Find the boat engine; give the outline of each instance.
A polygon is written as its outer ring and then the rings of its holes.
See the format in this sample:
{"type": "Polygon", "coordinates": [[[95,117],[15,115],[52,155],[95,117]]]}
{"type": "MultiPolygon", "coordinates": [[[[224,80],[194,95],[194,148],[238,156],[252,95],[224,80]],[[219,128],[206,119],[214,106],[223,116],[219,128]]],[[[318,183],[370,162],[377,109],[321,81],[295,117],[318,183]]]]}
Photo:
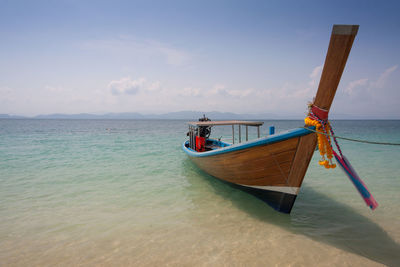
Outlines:
{"type": "MultiPolygon", "coordinates": [[[[211,126],[199,126],[200,136],[200,137],[209,138],[209,137],[211,133],[211,126]]],[[[200,122],[211,121],[209,118],[205,117],[205,114],[203,114],[203,117],[198,119],[200,122]]]]}
{"type": "MultiPolygon", "coordinates": [[[[204,152],[205,151],[206,139],[209,138],[209,137],[211,133],[211,126],[199,126],[197,130],[198,131],[195,139],[196,145],[196,151],[200,152],[204,152]]],[[[210,121],[209,117],[208,119],[203,113],[203,117],[198,120],[201,122],[203,122],[210,121]]]]}

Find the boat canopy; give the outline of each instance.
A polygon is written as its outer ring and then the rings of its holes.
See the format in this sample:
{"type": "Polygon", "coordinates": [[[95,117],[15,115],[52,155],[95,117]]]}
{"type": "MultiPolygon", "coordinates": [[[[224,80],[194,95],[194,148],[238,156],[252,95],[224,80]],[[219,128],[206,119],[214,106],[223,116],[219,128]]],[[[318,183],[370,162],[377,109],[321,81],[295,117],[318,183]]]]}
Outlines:
{"type": "Polygon", "coordinates": [[[254,126],[259,126],[263,125],[264,122],[260,121],[246,121],[232,120],[228,120],[226,121],[196,121],[188,122],[189,125],[194,126],[211,126],[230,125],[235,125],[254,126]]]}
{"type": "Polygon", "coordinates": [[[242,121],[236,120],[216,121],[212,121],[209,120],[205,121],[196,121],[188,122],[189,128],[189,132],[188,132],[190,147],[195,147],[196,136],[201,137],[208,137],[211,133],[209,128],[213,126],[221,126],[232,125],[232,143],[235,144],[235,125],[238,125],[238,134],[239,144],[242,140],[241,130],[241,126],[245,126],[246,134],[245,132],[246,137],[245,140],[248,141],[248,127],[251,126],[257,127],[257,137],[260,138],[260,126],[265,123],[261,121],[242,121]],[[202,133],[201,129],[207,129],[207,134],[202,133]]]}

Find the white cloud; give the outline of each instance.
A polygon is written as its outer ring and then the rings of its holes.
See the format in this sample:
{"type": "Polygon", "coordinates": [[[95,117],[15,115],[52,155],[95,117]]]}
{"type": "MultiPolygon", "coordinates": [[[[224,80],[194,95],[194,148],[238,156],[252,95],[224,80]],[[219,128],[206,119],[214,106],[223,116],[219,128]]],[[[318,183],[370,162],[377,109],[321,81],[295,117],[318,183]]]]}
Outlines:
{"type": "Polygon", "coordinates": [[[254,90],[250,88],[242,90],[227,90],[228,95],[232,96],[233,97],[237,97],[241,98],[246,97],[252,95],[252,94],[254,90]]]}
{"type": "Polygon", "coordinates": [[[200,90],[199,88],[185,87],[180,94],[183,96],[197,97],[200,96],[200,90]]]}
{"type": "MultiPolygon", "coordinates": [[[[100,113],[113,112],[128,112],[159,113],[189,109],[207,111],[215,110],[242,113],[251,113],[266,112],[284,114],[297,114],[302,115],[307,109],[306,103],[311,100],[315,94],[322,66],[318,66],[310,69],[309,77],[300,82],[288,81],[279,86],[252,86],[242,88],[222,82],[202,85],[191,82],[191,86],[177,85],[172,82],[153,80],[143,77],[125,76],[100,83],[95,83],[84,89],[78,84],[74,86],[63,86],[56,84],[25,88],[0,87],[0,113],[27,114],[65,113],[96,112],[100,113]]],[[[395,110],[398,105],[398,91],[393,75],[398,69],[397,64],[385,70],[374,79],[370,78],[357,79],[348,83],[342,93],[349,97],[338,97],[335,110],[354,114],[371,109],[371,102],[382,107],[382,103],[386,104],[385,108],[395,110]],[[373,86],[383,86],[383,89],[374,90],[373,86]],[[353,101],[356,96],[358,101],[353,101]]]]}
{"type": "Polygon", "coordinates": [[[384,70],[379,74],[373,77],[359,79],[349,82],[343,91],[345,97],[339,98],[342,100],[336,103],[341,113],[365,116],[373,118],[378,117],[387,116],[387,118],[393,118],[394,114],[399,114],[399,92],[398,88],[399,80],[399,75],[392,75],[398,70],[398,65],[394,65],[384,70]]]}
{"type": "Polygon", "coordinates": [[[129,77],[125,77],[118,80],[111,81],[108,85],[108,87],[113,95],[133,95],[137,94],[145,82],[145,78],[140,78],[137,80],[133,80],[129,77]]]}
{"type": "Polygon", "coordinates": [[[185,87],[181,92],[180,90],[180,95],[185,96],[197,97],[216,98],[221,99],[222,96],[225,101],[228,98],[241,98],[245,97],[250,96],[254,93],[254,89],[249,88],[247,89],[230,89],[225,86],[226,85],[220,84],[216,84],[210,89],[203,89],[191,87],[185,87]]]}
{"type": "Polygon", "coordinates": [[[305,102],[307,98],[310,102],[312,99],[312,97],[314,97],[316,93],[318,88],[317,88],[320,80],[321,74],[323,67],[323,65],[319,65],[314,68],[311,72],[309,76],[310,80],[308,81],[307,86],[298,85],[296,86],[287,83],[282,87],[281,91],[285,94],[280,96],[283,98],[287,98],[286,99],[290,98],[299,99],[297,100],[303,99],[305,102]]]}
{"type": "Polygon", "coordinates": [[[366,78],[355,80],[350,82],[344,90],[344,92],[350,96],[358,96],[361,94],[366,95],[364,94],[369,93],[373,95],[377,95],[373,92],[375,92],[379,91],[376,89],[383,89],[385,88],[392,73],[395,72],[398,67],[398,65],[393,65],[395,66],[390,67],[383,71],[375,81],[371,81],[370,79],[366,78]],[[365,90],[357,90],[357,88],[359,88],[361,87],[365,90]]]}
{"type": "Polygon", "coordinates": [[[362,86],[363,86],[367,85],[368,81],[368,79],[366,78],[362,79],[361,79],[350,82],[346,88],[343,90],[349,95],[353,95],[357,92],[355,92],[355,88],[362,86]]]}
{"type": "Polygon", "coordinates": [[[385,70],[379,77],[376,82],[375,82],[371,85],[376,88],[383,88],[385,85],[389,77],[398,67],[398,65],[395,65],[385,70]]]}
{"type": "MultiPolygon", "coordinates": [[[[236,112],[276,112],[276,110],[281,110],[285,106],[283,113],[295,113],[300,114],[307,109],[306,103],[311,100],[317,90],[316,86],[322,70],[322,66],[317,66],[310,71],[309,79],[306,83],[300,84],[296,84],[285,82],[282,86],[275,88],[245,88],[231,87],[223,83],[217,83],[208,88],[192,87],[185,87],[185,89],[169,91],[169,96],[164,95],[165,103],[170,102],[170,107],[176,106],[176,103],[188,103],[189,109],[229,111],[236,112]],[[196,101],[196,98],[201,99],[200,101],[196,101]]],[[[182,110],[183,106],[174,108],[177,110],[182,110]]]]}
{"type": "Polygon", "coordinates": [[[315,67],[309,76],[311,80],[310,79],[309,85],[312,86],[316,86],[317,83],[320,79],[321,74],[323,66],[324,65],[320,65],[320,66],[315,67]]]}
{"type": "Polygon", "coordinates": [[[142,77],[137,79],[133,79],[130,77],[123,77],[122,79],[110,81],[107,87],[110,93],[115,96],[124,95],[134,95],[136,96],[142,94],[156,94],[163,90],[160,81],[151,82],[146,79],[142,77]]]}
{"type": "Polygon", "coordinates": [[[211,96],[214,97],[216,95],[223,96],[227,96],[228,94],[227,90],[226,89],[226,85],[222,84],[216,84],[211,88],[213,89],[208,90],[206,94],[207,96],[211,96]]]}
{"type": "Polygon", "coordinates": [[[154,82],[150,84],[146,87],[146,91],[147,90],[151,92],[153,92],[159,90],[161,87],[161,83],[159,81],[155,81],[157,82],[154,82]]]}

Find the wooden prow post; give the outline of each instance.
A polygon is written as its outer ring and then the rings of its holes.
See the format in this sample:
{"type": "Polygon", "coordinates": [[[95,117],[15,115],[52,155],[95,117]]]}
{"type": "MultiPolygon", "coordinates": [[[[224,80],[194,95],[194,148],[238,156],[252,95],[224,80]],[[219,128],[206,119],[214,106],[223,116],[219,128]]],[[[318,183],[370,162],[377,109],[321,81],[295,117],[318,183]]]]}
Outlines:
{"type": "Polygon", "coordinates": [[[325,110],[329,111],[345,66],[349,54],[355,37],[358,31],[359,25],[334,25],[333,28],[324,66],[321,77],[317,93],[314,101],[314,105],[325,110]]]}
{"type": "MultiPolygon", "coordinates": [[[[345,66],[349,54],[355,37],[358,30],[359,25],[334,25],[322,74],[316,97],[313,104],[325,110],[329,111],[345,66]]],[[[317,142],[317,134],[310,134],[300,137],[299,142],[289,175],[287,181],[287,185],[300,188],[305,175],[314,152],[317,142]]]]}

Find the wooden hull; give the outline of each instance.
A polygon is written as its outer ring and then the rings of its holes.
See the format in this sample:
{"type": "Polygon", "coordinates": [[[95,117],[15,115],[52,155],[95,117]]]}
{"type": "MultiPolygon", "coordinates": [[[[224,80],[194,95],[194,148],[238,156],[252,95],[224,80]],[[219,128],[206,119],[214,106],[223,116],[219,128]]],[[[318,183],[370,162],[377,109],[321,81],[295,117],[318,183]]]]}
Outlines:
{"type": "MultiPolygon", "coordinates": [[[[290,213],[298,192],[300,188],[317,142],[316,135],[305,129],[299,129],[253,141],[205,152],[197,152],[191,149],[184,143],[183,148],[193,162],[206,172],[222,180],[238,186],[242,189],[251,193],[265,201],[279,211],[290,213]]],[[[321,78],[313,105],[328,114],[349,54],[355,37],[358,31],[358,25],[334,25],[321,78]]],[[[211,126],[209,122],[203,122],[200,126],[211,126]]]]}
{"type": "Polygon", "coordinates": [[[209,174],[222,180],[230,183],[247,192],[252,194],[266,202],[278,211],[290,213],[298,192],[302,183],[304,176],[313,153],[304,154],[300,149],[306,145],[313,152],[316,144],[316,139],[315,135],[304,129],[297,130],[269,137],[261,138],[252,142],[248,142],[231,146],[226,148],[207,152],[196,152],[189,149],[184,145],[183,148],[193,162],[201,169],[209,174]],[[298,166],[297,161],[301,161],[302,166],[298,166]]]}

